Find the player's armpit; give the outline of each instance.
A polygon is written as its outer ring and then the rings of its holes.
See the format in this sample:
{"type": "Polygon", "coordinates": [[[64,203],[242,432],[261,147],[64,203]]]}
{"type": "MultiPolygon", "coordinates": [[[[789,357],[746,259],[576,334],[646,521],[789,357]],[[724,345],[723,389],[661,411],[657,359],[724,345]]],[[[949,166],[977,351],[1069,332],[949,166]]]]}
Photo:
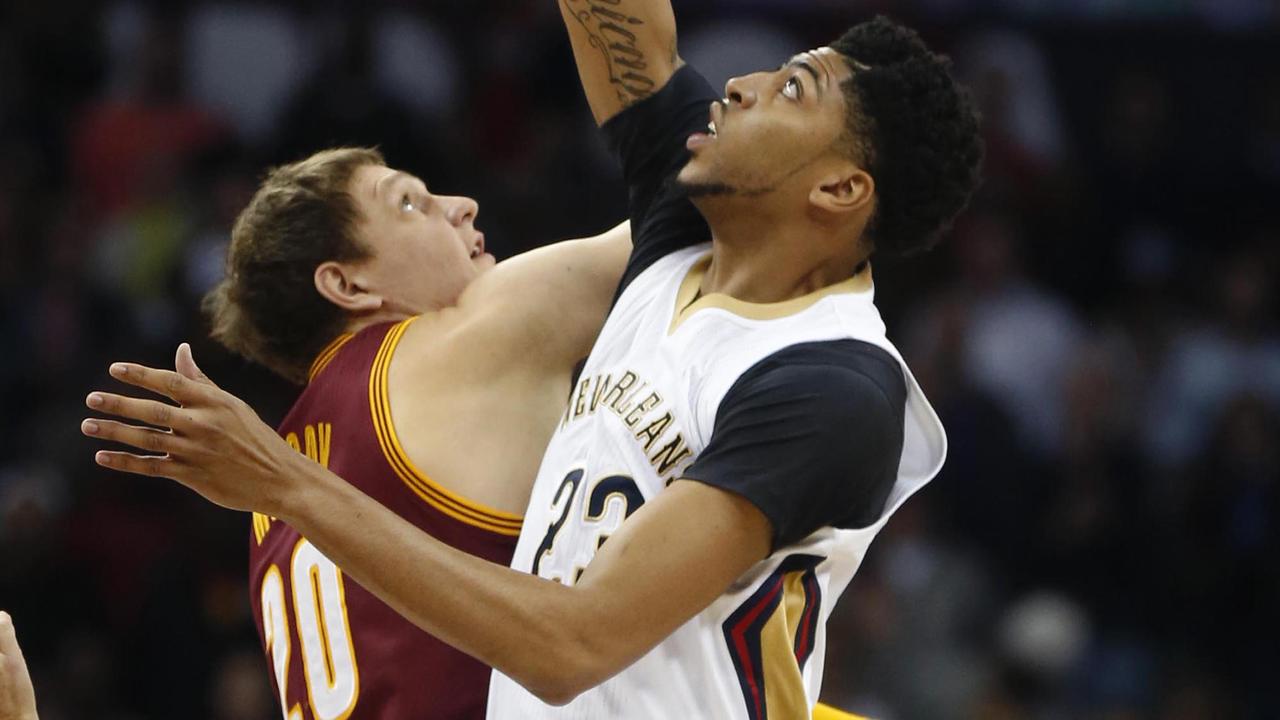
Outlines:
{"type": "Polygon", "coordinates": [[[682,64],[676,49],[676,25],[670,0],[557,0],[570,37],[581,81],[596,122],[601,125],[619,112],[658,91],[682,64]]]}

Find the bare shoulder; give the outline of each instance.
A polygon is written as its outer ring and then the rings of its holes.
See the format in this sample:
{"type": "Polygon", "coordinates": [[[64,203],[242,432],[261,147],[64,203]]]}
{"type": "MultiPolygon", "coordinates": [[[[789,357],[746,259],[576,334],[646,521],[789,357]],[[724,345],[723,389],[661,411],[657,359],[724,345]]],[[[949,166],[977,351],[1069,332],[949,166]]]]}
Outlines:
{"type": "Polygon", "coordinates": [[[497,518],[509,529],[525,506],[532,477],[560,408],[558,401],[568,390],[552,386],[547,375],[525,372],[510,350],[484,329],[486,324],[473,309],[452,308],[422,316],[405,326],[391,356],[388,378],[391,422],[406,457],[432,483],[464,499],[464,503],[482,515],[497,518]]]}
{"type": "Polygon", "coordinates": [[[483,357],[478,355],[491,338],[481,338],[477,331],[483,326],[477,310],[453,307],[427,313],[407,322],[392,350],[390,365],[392,375],[418,386],[433,386],[439,382],[450,384],[483,357]]]}
{"type": "Polygon", "coordinates": [[[458,307],[463,313],[500,307],[512,309],[518,314],[540,311],[528,304],[531,294],[553,293],[564,292],[570,287],[592,282],[616,283],[631,251],[630,222],[624,222],[596,236],[558,242],[518,255],[502,262],[473,282],[459,300],[458,307]]]}

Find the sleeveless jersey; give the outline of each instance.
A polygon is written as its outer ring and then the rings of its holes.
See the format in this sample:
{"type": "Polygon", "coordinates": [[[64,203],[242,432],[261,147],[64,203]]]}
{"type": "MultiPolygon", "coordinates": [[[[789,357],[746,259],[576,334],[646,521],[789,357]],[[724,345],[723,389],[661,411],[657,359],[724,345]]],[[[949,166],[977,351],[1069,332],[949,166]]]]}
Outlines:
{"type": "Polygon", "coordinates": [[[809,717],[820,693],[826,637],[825,624],[836,600],[855,574],[873,538],[895,510],[934,476],[944,460],[947,444],[940,422],[886,334],[873,298],[869,269],[849,280],[794,301],[759,306],[716,295],[697,299],[696,293],[709,248],[706,244],[669,253],[639,273],[620,295],[585,366],[540,467],[512,567],[572,585],[602,544],[632,512],[688,470],[709,442],[721,402],[737,380],[759,362],[800,344],[861,341],[886,351],[901,368],[906,387],[902,448],[893,484],[878,516],[862,529],[821,528],[776,550],[737,580],[724,594],[625,670],[562,707],[550,707],[496,670],[491,684],[488,717],[500,719],[567,718],[777,720],[809,717]]]}
{"type": "MultiPolygon", "coordinates": [[[[250,591],[255,620],[286,720],[366,720],[473,719],[483,717],[489,674],[488,667],[417,628],[348,577],[294,529],[280,520],[254,513],[250,540],[250,591]]],[[[519,517],[481,507],[444,489],[415,467],[403,451],[391,421],[387,382],[390,359],[409,322],[378,325],[338,339],[316,358],[309,383],[278,429],[287,442],[426,532],[459,549],[497,563],[509,564],[520,525],[519,517]]]]}

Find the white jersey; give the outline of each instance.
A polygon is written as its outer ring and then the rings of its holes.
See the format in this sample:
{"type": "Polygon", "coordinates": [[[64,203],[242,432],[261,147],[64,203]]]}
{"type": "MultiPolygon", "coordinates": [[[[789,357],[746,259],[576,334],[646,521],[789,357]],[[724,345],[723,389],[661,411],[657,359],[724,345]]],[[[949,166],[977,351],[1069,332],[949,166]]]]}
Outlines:
{"type": "Polygon", "coordinates": [[[873,538],[900,504],[929,481],[942,465],[947,445],[941,424],[890,341],[875,305],[869,270],[850,280],[797,300],[771,305],[753,305],[717,295],[700,298],[684,312],[676,312],[693,298],[710,246],[704,245],[669,254],[640,273],[617,300],[571,396],[565,416],[549,445],[534,486],[512,567],[572,585],[602,543],[638,505],[658,494],[698,457],[709,441],[722,399],[741,375],[764,358],[799,343],[854,339],[880,347],[900,363],[907,390],[902,451],[896,480],[877,521],[861,530],[824,527],[773,553],[739,578],[723,595],[628,668],[562,707],[549,706],[495,670],[489,693],[488,718],[663,719],[717,718],[747,720],[809,717],[820,691],[825,648],[825,623],[835,602],[857,571],[873,538]]]}

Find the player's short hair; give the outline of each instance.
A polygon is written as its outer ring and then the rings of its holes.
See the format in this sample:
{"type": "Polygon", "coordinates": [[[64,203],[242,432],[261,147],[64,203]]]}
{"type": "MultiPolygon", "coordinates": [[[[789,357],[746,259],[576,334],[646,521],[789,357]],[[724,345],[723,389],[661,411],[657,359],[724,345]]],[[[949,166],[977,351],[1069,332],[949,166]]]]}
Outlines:
{"type": "Polygon", "coordinates": [[[968,202],[977,185],[983,153],[977,111],[968,93],[952,78],[950,59],[930,51],[916,32],[879,15],[872,20],[853,26],[830,46],[847,60],[854,72],[844,86],[849,118],[844,139],[850,150],[876,181],[877,204],[866,233],[878,257],[904,257],[931,249],[968,202]]]}
{"type": "Polygon", "coordinates": [[[294,383],[305,384],[312,360],[342,332],[346,319],[343,311],[319,294],[313,280],[316,267],[326,261],[350,262],[370,257],[371,252],[358,238],[357,225],[362,213],[350,193],[350,185],[357,168],[367,165],[386,165],[381,153],[371,148],[339,148],[320,151],[303,160],[271,169],[233,227],[224,279],[204,298],[204,309],[211,322],[211,336],[228,349],[262,365],[294,383]]]}

